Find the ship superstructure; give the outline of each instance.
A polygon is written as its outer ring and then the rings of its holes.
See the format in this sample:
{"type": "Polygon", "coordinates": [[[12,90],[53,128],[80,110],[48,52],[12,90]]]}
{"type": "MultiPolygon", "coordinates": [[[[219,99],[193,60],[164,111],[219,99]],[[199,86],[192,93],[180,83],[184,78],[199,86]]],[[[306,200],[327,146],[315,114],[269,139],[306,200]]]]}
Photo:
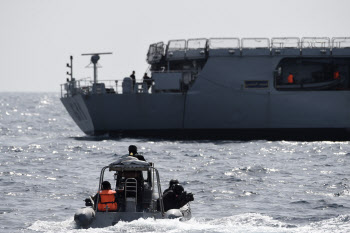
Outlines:
{"type": "Polygon", "coordinates": [[[150,65],[151,79],[134,83],[129,76],[120,81],[112,80],[106,82],[97,80],[97,70],[93,81],[69,79],[61,88],[61,100],[69,113],[81,130],[88,135],[111,134],[131,134],[148,136],[168,134],[183,136],[193,135],[204,136],[225,136],[263,133],[294,133],[301,136],[300,132],[317,133],[346,133],[350,126],[350,38],[317,38],[306,37],[301,39],[300,38],[221,38],[178,40],[171,40],[166,45],[162,42],[151,44],[147,56],[147,61],[150,65]]]}

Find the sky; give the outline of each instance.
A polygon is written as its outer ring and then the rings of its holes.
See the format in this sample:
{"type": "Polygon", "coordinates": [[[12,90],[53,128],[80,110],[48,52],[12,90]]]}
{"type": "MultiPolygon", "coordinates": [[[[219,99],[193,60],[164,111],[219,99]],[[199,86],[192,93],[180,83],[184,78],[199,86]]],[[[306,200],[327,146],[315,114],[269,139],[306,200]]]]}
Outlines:
{"type": "Polygon", "coordinates": [[[166,43],[173,39],[180,39],[222,37],[315,37],[350,37],[350,0],[334,0],[330,1],[318,0],[246,0],[242,1],[230,0],[142,0],[138,1],[100,0],[0,0],[0,92],[60,92],[60,84],[65,83],[67,70],[66,63],[70,61],[68,56],[73,55],[73,74],[76,79],[93,77],[93,68],[85,68],[90,62],[90,57],[80,55],[83,53],[112,52],[112,55],[101,56],[98,78],[102,80],[120,80],[130,75],[132,71],[136,70],[136,79],[141,80],[143,74],[147,69],[146,54],[150,44],[162,41],[166,43]]]}

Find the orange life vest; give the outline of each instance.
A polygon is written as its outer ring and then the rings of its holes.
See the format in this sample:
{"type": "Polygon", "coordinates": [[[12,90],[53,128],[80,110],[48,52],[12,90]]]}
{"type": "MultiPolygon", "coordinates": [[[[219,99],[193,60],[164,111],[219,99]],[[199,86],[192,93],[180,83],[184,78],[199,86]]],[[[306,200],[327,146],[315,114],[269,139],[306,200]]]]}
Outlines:
{"type": "Polygon", "coordinates": [[[117,203],[115,199],[115,195],[116,191],[110,190],[103,190],[101,191],[100,192],[100,200],[98,204],[98,210],[101,211],[106,211],[106,206],[108,206],[108,211],[116,211],[117,209],[117,203]]]}
{"type": "Polygon", "coordinates": [[[293,82],[294,84],[294,78],[292,74],[289,74],[288,79],[288,83],[292,84],[293,82]]]}
{"type": "Polygon", "coordinates": [[[340,79],[340,76],[339,71],[336,71],[335,73],[334,71],[333,78],[337,80],[338,79],[340,79]]]}

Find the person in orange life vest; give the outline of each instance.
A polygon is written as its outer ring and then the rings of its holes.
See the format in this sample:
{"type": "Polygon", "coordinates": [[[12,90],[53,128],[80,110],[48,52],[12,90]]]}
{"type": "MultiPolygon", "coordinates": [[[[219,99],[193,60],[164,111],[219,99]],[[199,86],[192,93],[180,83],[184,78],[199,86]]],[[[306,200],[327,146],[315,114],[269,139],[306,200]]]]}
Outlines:
{"type": "Polygon", "coordinates": [[[338,80],[340,79],[340,76],[339,71],[335,71],[333,74],[333,79],[338,80]]]}
{"type": "Polygon", "coordinates": [[[289,84],[293,84],[294,82],[294,77],[292,73],[289,73],[288,78],[288,80],[287,80],[289,84]]]}
{"type": "MultiPolygon", "coordinates": [[[[98,211],[117,211],[117,196],[116,192],[117,191],[111,190],[111,184],[107,181],[103,181],[102,184],[101,190],[99,194],[98,209],[98,211]],[[108,209],[107,207],[108,205],[108,209]]],[[[98,194],[96,194],[94,199],[96,200],[95,203],[96,203],[98,194]]]]}

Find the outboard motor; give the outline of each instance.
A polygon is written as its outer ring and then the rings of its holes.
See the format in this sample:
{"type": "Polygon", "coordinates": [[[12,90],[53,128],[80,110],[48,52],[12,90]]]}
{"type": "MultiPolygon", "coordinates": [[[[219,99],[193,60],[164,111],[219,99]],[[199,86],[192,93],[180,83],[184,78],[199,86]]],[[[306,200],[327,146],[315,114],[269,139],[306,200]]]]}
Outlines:
{"type": "Polygon", "coordinates": [[[86,227],[90,225],[92,221],[95,216],[95,212],[91,207],[87,207],[85,208],[80,209],[75,213],[74,217],[74,221],[79,225],[83,227],[86,227]]]}
{"type": "Polygon", "coordinates": [[[179,218],[183,217],[183,215],[179,209],[172,209],[168,210],[165,214],[166,218],[171,219],[179,218]]]}

